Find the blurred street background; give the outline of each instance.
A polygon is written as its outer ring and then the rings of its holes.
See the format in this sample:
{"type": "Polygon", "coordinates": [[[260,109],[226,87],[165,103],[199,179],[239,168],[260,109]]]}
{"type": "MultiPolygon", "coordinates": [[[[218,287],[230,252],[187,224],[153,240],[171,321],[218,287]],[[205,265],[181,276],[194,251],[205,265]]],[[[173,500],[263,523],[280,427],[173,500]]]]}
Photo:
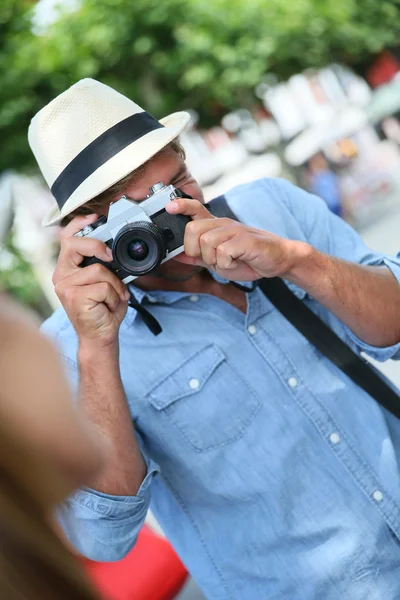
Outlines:
{"type": "MultiPolygon", "coordinates": [[[[27,142],[27,131],[31,117],[49,101],[79,79],[91,76],[126,94],[158,118],[180,109],[191,112],[191,125],[181,137],[190,170],[204,188],[207,201],[234,186],[261,177],[283,177],[323,197],[330,209],[357,229],[371,247],[395,255],[400,249],[400,5],[398,1],[316,0],[163,0],[0,0],[0,286],[45,319],[59,305],[50,282],[58,251],[58,229],[41,229],[41,219],[53,201],[40,176],[27,142]]],[[[381,368],[400,386],[400,366],[390,361],[381,368]]],[[[192,582],[180,600],[202,598],[192,582]]]]}

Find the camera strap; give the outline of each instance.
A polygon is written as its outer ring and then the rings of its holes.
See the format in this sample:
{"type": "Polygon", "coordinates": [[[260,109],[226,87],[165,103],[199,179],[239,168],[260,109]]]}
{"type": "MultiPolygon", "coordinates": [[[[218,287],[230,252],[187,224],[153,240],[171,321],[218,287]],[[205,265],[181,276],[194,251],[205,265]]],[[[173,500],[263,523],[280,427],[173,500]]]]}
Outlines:
{"type": "Polygon", "coordinates": [[[162,332],[162,328],[160,324],[156,318],[143,306],[137,301],[132,291],[128,288],[130,295],[130,299],[128,305],[134,309],[138,313],[145,324],[153,335],[157,336],[162,332]]]}
{"type": "MultiPolygon", "coordinates": [[[[375,368],[351,350],[349,346],[290,290],[281,278],[275,277],[273,278],[265,278],[258,280],[257,285],[263,293],[281,314],[316,348],[358,386],[364,390],[384,408],[400,419],[400,393],[386,381],[375,368]]],[[[239,220],[229,207],[224,196],[220,196],[210,202],[207,207],[215,217],[227,217],[237,221],[239,220]]]]}

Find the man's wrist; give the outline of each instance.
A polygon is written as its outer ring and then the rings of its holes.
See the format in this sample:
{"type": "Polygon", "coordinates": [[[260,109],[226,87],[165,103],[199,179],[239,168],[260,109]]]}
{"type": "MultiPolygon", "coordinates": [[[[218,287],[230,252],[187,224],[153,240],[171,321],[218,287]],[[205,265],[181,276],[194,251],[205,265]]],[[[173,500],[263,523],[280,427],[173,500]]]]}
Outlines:
{"type": "Polygon", "coordinates": [[[291,265],[289,269],[283,276],[284,278],[305,290],[313,295],[313,290],[317,288],[321,293],[325,288],[330,287],[332,264],[332,258],[320,252],[308,244],[303,242],[293,242],[292,250],[291,265]]]}
{"type": "Polygon", "coordinates": [[[94,340],[82,340],[79,342],[78,355],[78,361],[81,366],[90,365],[94,363],[99,364],[105,363],[111,366],[112,364],[119,365],[119,345],[118,340],[110,344],[104,345],[100,344],[94,340]]]}
{"type": "Polygon", "coordinates": [[[118,387],[122,386],[119,362],[119,345],[102,347],[97,348],[90,344],[80,344],[78,352],[78,362],[80,377],[81,391],[85,389],[85,393],[89,390],[94,390],[113,389],[114,393],[118,387]]]}

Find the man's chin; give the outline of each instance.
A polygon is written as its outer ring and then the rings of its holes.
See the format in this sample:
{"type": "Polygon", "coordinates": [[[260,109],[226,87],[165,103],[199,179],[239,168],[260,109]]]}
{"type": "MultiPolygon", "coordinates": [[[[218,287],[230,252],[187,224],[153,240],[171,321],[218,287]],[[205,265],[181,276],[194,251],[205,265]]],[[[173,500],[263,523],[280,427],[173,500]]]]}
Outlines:
{"type": "Polygon", "coordinates": [[[195,265],[187,265],[173,259],[171,259],[147,275],[140,276],[136,281],[136,285],[139,287],[144,286],[153,285],[152,280],[162,279],[166,281],[174,282],[178,283],[187,281],[200,272],[204,270],[204,267],[195,265]]]}
{"type": "Polygon", "coordinates": [[[204,267],[202,266],[186,264],[174,258],[162,265],[157,269],[153,272],[158,276],[163,277],[180,276],[187,277],[191,274],[195,275],[196,274],[204,270],[204,267]]]}

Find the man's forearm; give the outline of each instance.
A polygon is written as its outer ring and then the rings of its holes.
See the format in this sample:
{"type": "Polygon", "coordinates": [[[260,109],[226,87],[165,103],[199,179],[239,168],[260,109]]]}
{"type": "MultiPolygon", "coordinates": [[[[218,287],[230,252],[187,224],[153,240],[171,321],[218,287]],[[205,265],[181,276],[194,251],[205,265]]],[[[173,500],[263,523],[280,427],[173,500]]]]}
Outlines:
{"type": "Polygon", "coordinates": [[[351,329],[353,333],[366,343],[379,347],[383,347],[395,344],[400,341],[400,285],[388,268],[384,267],[363,266],[338,259],[319,252],[305,244],[301,244],[292,267],[284,277],[306,291],[329,310],[351,329]]]}
{"type": "Polygon", "coordinates": [[[105,493],[115,495],[135,495],[139,488],[146,474],[146,466],[135,435],[134,428],[120,376],[118,354],[118,348],[95,349],[81,346],[78,357],[80,372],[80,401],[87,417],[94,425],[109,445],[108,459],[103,469],[96,478],[89,483],[90,487],[105,493]]]}

